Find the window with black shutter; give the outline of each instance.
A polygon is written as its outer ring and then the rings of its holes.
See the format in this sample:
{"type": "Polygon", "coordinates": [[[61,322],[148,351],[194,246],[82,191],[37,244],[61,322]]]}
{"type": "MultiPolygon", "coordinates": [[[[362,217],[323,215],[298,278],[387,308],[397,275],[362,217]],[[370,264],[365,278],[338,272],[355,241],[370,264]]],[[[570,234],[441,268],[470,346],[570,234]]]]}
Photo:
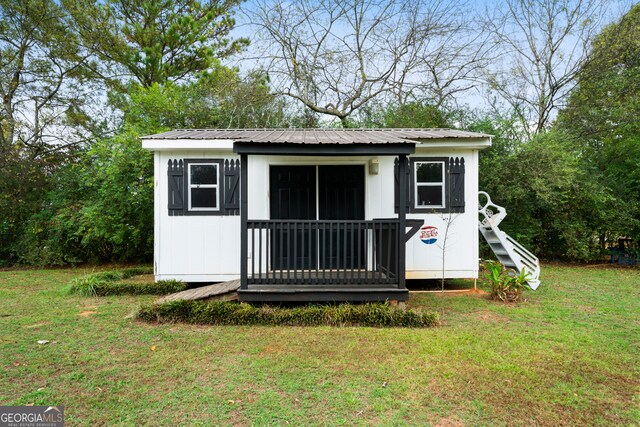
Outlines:
{"type": "MultiPolygon", "coordinates": [[[[465,170],[464,158],[460,157],[453,158],[439,157],[411,157],[407,169],[406,184],[407,192],[407,211],[413,213],[435,213],[442,212],[463,213],[465,208],[464,176],[465,170]]],[[[398,160],[396,159],[394,171],[395,187],[395,200],[394,205],[396,213],[398,209],[398,190],[399,186],[398,165],[398,160]]]]}
{"type": "Polygon", "coordinates": [[[168,212],[169,216],[194,215],[239,215],[239,184],[240,170],[239,159],[173,159],[168,161],[168,212]]]}

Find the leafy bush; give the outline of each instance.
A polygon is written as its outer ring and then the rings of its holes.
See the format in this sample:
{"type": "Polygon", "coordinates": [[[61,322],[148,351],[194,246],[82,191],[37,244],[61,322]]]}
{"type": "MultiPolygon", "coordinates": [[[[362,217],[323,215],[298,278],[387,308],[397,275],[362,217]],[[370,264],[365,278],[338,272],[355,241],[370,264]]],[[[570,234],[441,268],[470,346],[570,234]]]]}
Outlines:
{"type": "Polygon", "coordinates": [[[182,300],[143,306],[137,314],[138,319],[150,322],[170,323],[179,322],[194,324],[219,325],[262,325],[295,326],[360,326],[383,327],[424,327],[440,325],[439,314],[430,312],[419,312],[393,307],[386,303],[380,303],[325,305],[308,305],[295,307],[259,306],[243,303],[224,301],[209,302],[182,300]]]}
{"type": "Polygon", "coordinates": [[[518,302],[522,301],[523,292],[530,287],[527,283],[528,274],[524,269],[519,273],[512,269],[506,269],[502,264],[497,261],[489,261],[484,264],[488,272],[487,276],[491,290],[489,295],[491,299],[498,300],[504,302],[518,302]]]}
{"type": "Polygon", "coordinates": [[[137,295],[147,294],[154,295],[164,295],[181,291],[186,289],[186,283],[174,280],[165,280],[152,283],[134,283],[123,281],[137,275],[150,274],[154,271],[148,267],[138,267],[123,270],[99,272],[83,276],[72,280],[69,285],[68,292],[85,296],[137,295]]]}

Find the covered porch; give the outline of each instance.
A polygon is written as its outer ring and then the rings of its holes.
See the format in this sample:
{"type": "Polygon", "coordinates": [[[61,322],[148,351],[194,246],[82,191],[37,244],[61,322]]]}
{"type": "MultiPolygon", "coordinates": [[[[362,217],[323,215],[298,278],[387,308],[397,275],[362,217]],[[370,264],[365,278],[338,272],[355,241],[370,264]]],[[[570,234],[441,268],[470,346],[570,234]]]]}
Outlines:
{"type": "MultiPolygon", "coordinates": [[[[278,141],[237,141],[234,145],[234,152],[240,155],[240,182],[241,262],[239,300],[244,301],[379,301],[390,300],[405,301],[408,297],[405,281],[405,242],[423,225],[421,220],[407,220],[407,182],[402,179],[398,180],[397,216],[386,218],[366,218],[364,214],[364,191],[358,191],[360,185],[364,189],[365,167],[313,166],[314,158],[322,157],[324,164],[330,158],[390,156],[397,160],[398,176],[405,176],[408,172],[407,156],[415,151],[415,143],[404,138],[372,139],[370,135],[354,133],[356,139],[348,142],[324,135],[299,141],[288,142],[286,135],[279,134],[278,141]],[[270,194],[271,206],[269,218],[249,218],[251,200],[248,196],[252,183],[249,178],[249,160],[260,156],[274,156],[308,160],[304,166],[270,166],[270,194]],[[332,204],[331,199],[349,193],[348,202],[332,204]]],[[[392,199],[384,203],[395,203],[392,199]]]]}

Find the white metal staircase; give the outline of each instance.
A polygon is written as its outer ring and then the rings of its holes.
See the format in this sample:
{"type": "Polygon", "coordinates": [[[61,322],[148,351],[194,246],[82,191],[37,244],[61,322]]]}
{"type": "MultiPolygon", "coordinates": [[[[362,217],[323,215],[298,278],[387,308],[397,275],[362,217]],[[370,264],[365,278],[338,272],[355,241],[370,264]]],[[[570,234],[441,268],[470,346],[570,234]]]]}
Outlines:
{"type": "Polygon", "coordinates": [[[499,229],[498,225],[507,215],[506,211],[503,207],[496,205],[492,202],[490,197],[486,192],[480,191],[478,195],[486,197],[486,203],[482,205],[479,211],[479,230],[487,242],[498,259],[505,267],[514,269],[519,273],[524,269],[528,274],[528,278],[527,282],[531,288],[535,290],[539,285],[540,265],[538,258],[526,249],[505,232],[499,229]]]}

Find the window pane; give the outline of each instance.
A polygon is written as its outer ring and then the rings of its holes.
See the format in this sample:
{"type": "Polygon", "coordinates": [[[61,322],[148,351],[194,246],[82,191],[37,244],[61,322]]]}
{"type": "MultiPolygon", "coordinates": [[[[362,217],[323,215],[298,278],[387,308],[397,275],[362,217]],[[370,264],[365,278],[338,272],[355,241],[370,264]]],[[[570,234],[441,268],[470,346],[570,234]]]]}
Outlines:
{"type": "Polygon", "coordinates": [[[417,186],[417,206],[443,206],[442,193],[442,186],[417,186]]]}
{"type": "Polygon", "coordinates": [[[416,163],[416,170],[417,182],[424,183],[432,183],[436,182],[438,183],[443,182],[442,175],[443,177],[443,163],[416,163]]]}
{"type": "Polygon", "coordinates": [[[217,188],[191,188],[191,208],[216,208],[217,188]]]}
{"type": "Polygon", "coordinates": [[[192,184],[196,185],[207,184],[217,184],[217,165],[191,165],[190,167],[191,175],[190,179],[192,184]]]}

